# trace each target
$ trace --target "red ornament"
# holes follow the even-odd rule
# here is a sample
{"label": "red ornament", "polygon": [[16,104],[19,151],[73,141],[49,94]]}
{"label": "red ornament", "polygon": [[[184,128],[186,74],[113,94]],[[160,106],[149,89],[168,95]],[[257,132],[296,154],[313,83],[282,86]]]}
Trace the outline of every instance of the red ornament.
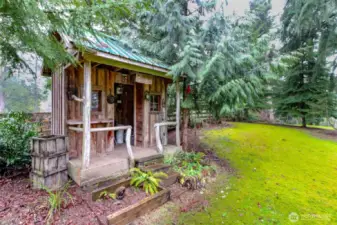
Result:
{"label": "red ornament", "polygon": [[191,92],[191,88],[189,84],[186,89],[186,94],[190,94]]}

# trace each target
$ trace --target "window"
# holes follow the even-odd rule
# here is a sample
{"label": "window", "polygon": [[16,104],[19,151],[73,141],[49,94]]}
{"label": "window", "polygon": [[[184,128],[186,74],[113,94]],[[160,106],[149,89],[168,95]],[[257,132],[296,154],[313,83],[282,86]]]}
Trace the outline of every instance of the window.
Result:
{"label": "window", "polygon": [[160,95],[150,95],[150,111],[153,112],[159,112],[160,110]]}
{"label": "window", "polygon": [[91,106],[92,111],[101,111],[101,91],[92,91]]}

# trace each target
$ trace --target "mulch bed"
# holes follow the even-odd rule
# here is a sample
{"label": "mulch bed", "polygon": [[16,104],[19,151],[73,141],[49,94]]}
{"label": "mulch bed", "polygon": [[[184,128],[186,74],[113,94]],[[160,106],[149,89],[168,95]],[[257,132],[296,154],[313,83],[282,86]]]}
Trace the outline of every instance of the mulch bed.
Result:
{"label": "mulch bed", "polygon": [[[0,178],[0,224],[33,224],[42,225],[46,224],[46,219],[48,212],[48,194],[44,191],[36,190],[32,190],[28,177],[17,177],[12,179],[4,178]],[[132,188],[127,188],[125,192],[125,196],[123,200],[99,200],[95,202],[91,200],[91,194],[84,191],[75,184],[70,187],[68,191],[72,196],[72,201],[62,208],[62,211],[54,216],[53,225],[64,224],[68,225],[73,224],[80,225],[105,224],[106,220],[106,216],[118,210],[133,204],[143,199],[147,196],[145,192]],[[185,212],[205,207],[208,203],[200,193],[200,190],[191,191],[177,183],[169,187],[171,194],[171,201],[180,206],[180,211]],[[141,222],[137,224],[143,224]]]}
{"label": "mulch bed", "polygon": [[[17,177],[12,179],[4,178],[0,178],[0,224],[46,224],[45,218],[46,219],[48,212],[48,194],[44,191],[32,190],[29,179],[26,177]],[[104,224],[106,221],[106,216],[120,209],[124,208],[141,200],[146,197],[146,193],[132,188],[127,188],[125,192],[125,196],[123,200],[101,200],[94,202],[91,199],[91,194],[83,191],[76,185],[72,185],[68,191],[72,196],[72,200],[62,209],[61,213],[55,215],[53,224]]]}
{"label": "mulch bed", "polygon": [[[28,176],[28,172],[21,171],[17,174],[11,174],[10,178],[6,177],[0,177],[0,225],[5,224],[35,224],[39,225],[46,224],[46,219],[48,212],[48,194],[44,191],[32,190],[30,181]],[[68,190],[72,197],[72,201],[62,208],[61,212],[54,216],[53,225],[64,224],[68,225],[73,224],[79,225],[102,224],[106,223],[106,216],[120,209],[124,208],[141,200],[147,196],[143,191],[136,191],[132,188],[127,188],[124,199],[120,201],[116,200],[104,200],[93,202],[90,193],[84,191],[74,183]],[[179,211],[182,212],[198,209],[202,210],[208,204],[200,190],[191,191],[177,183],[168,188],[171,192],[171,199],[174,204],[179,206]],[[188,139],[189,141],[188,145],[191,150],[204,152],[209,160],[217,163],[222,168],[227,171],[231,171],[229,164],[225,160],[221,159],[209,148],[201,143],[199,138],[201,134],[199,129],[190,129],[188,133],[189,135]],[[209,128],[219,128],[228,127],[227,124],[219,125],[210,125]],[[175,139],[175,132],[169,132],[169,138]],[[133,224],[150,224],[141,220]]]}

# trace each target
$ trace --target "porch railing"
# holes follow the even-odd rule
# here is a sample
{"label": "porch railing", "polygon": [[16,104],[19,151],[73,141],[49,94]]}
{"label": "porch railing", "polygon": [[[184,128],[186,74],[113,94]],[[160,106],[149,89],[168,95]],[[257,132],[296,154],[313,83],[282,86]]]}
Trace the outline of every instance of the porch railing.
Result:
{"label": "porch railing", "polygon": [[[122,130],[126,130],[126,145],[128,154],[130,161],[130,166],[133,167],[134,167],[134,157],[133,152],[131,146],[131,133],[132,127],[130,126],[114,126],[116,127],[112,127],[94,128],[90,128],[90,132],[98,132],[111,131]],[[78,132],[83,132],[83,128],[77,127],[69,127],[69,129]],[[90,153],[89,156],[90,158]]]}
{"label": "porch railing", "polygon": [[[178,128],[179,130],[179,127],[178,127],[176,122],[159,122],[161,123],[156,123],[154,124],[156,136],[156,143],[158,151],[161,154],[163,154],[163,146],[161,142],[160,135],[160,127],[165,126],[176,126],[176,133]],[[179,147],[179,143],[177,139],[177,144]]]}

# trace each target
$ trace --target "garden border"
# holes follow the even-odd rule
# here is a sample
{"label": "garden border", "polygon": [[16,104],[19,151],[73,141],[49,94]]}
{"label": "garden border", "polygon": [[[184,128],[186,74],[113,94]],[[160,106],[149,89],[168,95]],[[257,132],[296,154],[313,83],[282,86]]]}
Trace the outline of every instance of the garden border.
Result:
{"label": "garden border", "polygon": [[[119,210],[107,216],[107,224],[111,225],[115,224],[122,225],[127,224],[150,211],[155,209],[164,204],[170,200],[170,191],[162,187],[158,187],[159,192],[153,195],[148,196],[140,201],[125,208]],[[98,199],[101,192],[104,191],[112,192],[116,191],[119,187],[123,186],[126,187],[130,187],[130,182],[131,178],[127,178],[129,179],[124,179],[116,183],[106,187],[95,190],[92,193],[92,200],[94,201]]]}

